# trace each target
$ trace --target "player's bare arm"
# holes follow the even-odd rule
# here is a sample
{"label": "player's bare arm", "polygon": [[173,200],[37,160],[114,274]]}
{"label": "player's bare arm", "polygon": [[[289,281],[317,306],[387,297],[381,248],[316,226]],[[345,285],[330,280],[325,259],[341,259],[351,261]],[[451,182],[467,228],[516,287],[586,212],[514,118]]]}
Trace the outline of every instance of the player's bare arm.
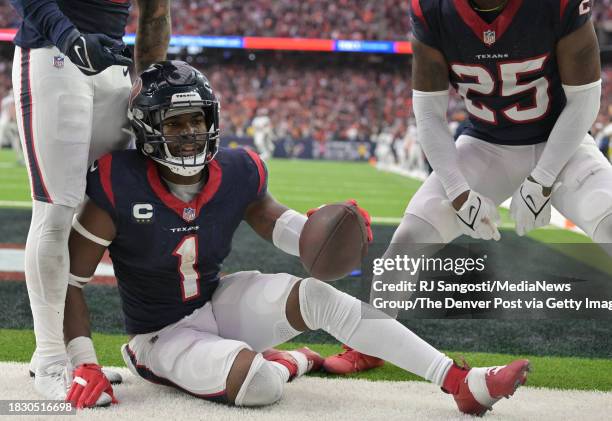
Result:
{"label": "player's bare arm", "polygon": [[413,89],[420,91],[431,92],[442,91],[448,89],[449,85],[448,65],[443,55],[440,51],[425,44],[413,38],[412,40],[413,56],[413,70],[412,77]]}
{"label": "player's bare arm", "polygon": [[88,200],[77,219],[69,237],[70,267],[70,277],[64,312],[64,333],[65,341],[75,369],[74,379],[66,399],[80,408],[93,406],[100,398],[101,394],[105,393],[116,403],[111,386],[98,362],[91,336],[89,312],[82,289],[85,284],[93,277],[96,268],[107,248],[106,244],[114,239],[115,233],[114,223],[108,213]]}
{"label": "player's bare arm", "polygon": [[69,239],[70,266],[71,284],[68,288],[66,300],[64,324],[64,332],[66,344],[76,337],[83,336],[90,337],[89,314],[82,290],[83,282],[79,285],[79,280],[87,280],[91,278],[107,247],[93,240],[97,238],[111,241],[115,235],[115,226],[109,214],[97,206],[89,199],[85,205],[77,220],[80,227],[72,230]]}
{"label": "player's bare arm", "polygon": [[139,74],[151,64],[165,59],[167,48],[169,44],[171,33],[170,0],[138,0],[139,14],[135,48],[135,52],[136,72]]}
{"label": "player's bare arm", "polygon": [[289,208],[276,201],[268,192],[262,198],[250,204],[246,210],[244,218],[257,234],[268,241],[273,241],[273,232],[277,221]]}
{"label": "player's bare arm", "polygon": [[594,27],[592,22],[590,20],[577,30],[566,36],[559,41],[556,49],[559,71],[561,78],[563,84],[572,86],[583,85],[598,81],[601,76],[600,51]]}

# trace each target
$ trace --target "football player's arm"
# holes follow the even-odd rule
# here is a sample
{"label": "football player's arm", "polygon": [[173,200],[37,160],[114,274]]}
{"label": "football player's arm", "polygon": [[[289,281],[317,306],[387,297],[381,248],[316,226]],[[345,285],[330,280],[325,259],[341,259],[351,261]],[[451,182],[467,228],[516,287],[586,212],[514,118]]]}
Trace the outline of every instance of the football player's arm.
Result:
{"label": "football player's arm", "polygon": [[424,151],[432,167],[435,171],[455,209],[460,209],[467,198],[469,193],[469,186],[459,167],[455,143],[449,129],[446,116],[449,98],[449,86],[448,65],[444,56],[440,51],[413,38],[412,42],[413,50],[413,102],[414,112],[417,124],[417,136]]}
{"label": "football player's arm", "polygon": [[[96,205],[89,199],[74,223],[69,239],[70,267],[69,284],[66,297],[64,320],[64,329],[65,341],[68,345],[73,339],[81,337],[90,338],[91,334],[90,329],[89,313],[82,288],[93,276],[96,268],[109,244],[115,236],[115,225],[108,213]],[[90,351],[93,352],[93,344]]]}
{"label": "football player's arm", "polygon": [[18,10],[23,14],[22,18],[48,40],[63,51],[62,48],[66,42],[69,36],[76,28],[68,18],[63,14],[55,0],[20,0],[15,2]]}
{"label": "football player's arm", "polygon": [[554,184],[560,172],[581,143],[594,122],[599,111],[601,91],[601,69],[598,43],[592,22],[589,20],[578,29],[562,38],[557,44],[556,50],[559,72],[567,100],[565,107],[559,116],[550,134],[544,150],[531,176],[533,180],[543,186],[550,187]]}
{"label": "football player's arm", "polygon": [[139,74],[152,64],[166,59],[166,54],[171,35],[171,27],[170,0],[138,0],[139,13],[135,47],[135,52],[136,72]]}
{"label": "football player's arm", "polygon": [[306,216],[281,204],[274,199],[268,192],[263,197],[253,202],[247,207],[244,218],[257,234],[268,241],[272,241],[275,246],[289,254],[299,257],[299,237],[304,225],[307,220]]}

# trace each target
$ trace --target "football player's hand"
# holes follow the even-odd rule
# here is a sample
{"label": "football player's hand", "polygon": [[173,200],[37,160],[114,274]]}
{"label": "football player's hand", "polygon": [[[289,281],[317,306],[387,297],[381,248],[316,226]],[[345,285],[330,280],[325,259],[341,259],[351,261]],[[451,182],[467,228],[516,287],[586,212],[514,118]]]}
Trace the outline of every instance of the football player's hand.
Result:
{"label": "football player's hand", "polygon": [[[498,209],[490,199],[474,191],[470,191],[467,198],[459,209],[454,209],[463,234],[467,235],[473,238],[477,239],[492,240],[499,241],[501,237],[498,229],[498,225],[501,219]],[[449,207],[452,204],[448,203]]]}
{"label": "football player's hand", "polygon": [[77,66],[82,73],[88,76],[98,74],[110,66],[115,65],[128,66],[132,64],[129,51],[124,43],[113,39],[104,34],[83,34],[76,30],[68,36],[64,46],[60,48],[65,55]]}
{"label": "football player's hand", "polygon": [[[360,207],[355,199],[349,199],[344,202],[349,205],[356,207],[360,214],[364,220],[367,233],[367,238],[369,243],[373,243],[373,233],[371,227],[371,217],[368,212],[364,209]],[[325,205],[308,210],[306,214],[308,218],[309,217]]]}
{"label": "football player's hand", "polygon": [[532,230],[549,224],[551,217],[551,196],[553,191],[560,186],[560,182],[551,187],[545,187],[536,182],[530,175],[513,195],[510,208],[510,216],[515,222],[515,228],[518,235],[523,236]]}
{"label": "football player's hand", "polygon": [[97,364],[81,364],[75,369],[71,386],[66,398],[66,402],[70,402],[78,408],[94,407],[103,392],[107,393],[111,398],[113,403],[118,403],[114,395],[113,390],[109,381],[104,374],[101,367]]}

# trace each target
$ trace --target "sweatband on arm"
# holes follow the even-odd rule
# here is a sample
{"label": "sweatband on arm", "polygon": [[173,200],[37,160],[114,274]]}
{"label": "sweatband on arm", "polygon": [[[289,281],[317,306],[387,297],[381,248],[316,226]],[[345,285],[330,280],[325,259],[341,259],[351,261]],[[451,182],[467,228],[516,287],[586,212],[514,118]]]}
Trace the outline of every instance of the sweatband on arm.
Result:
{"label": "sweatband on arm", "polygon": [[68,280],[68,284],[81,289],[93,278],[93,276],[89,277],[82,277],[74,275],[70,272]]}
{"label": "sweatband on arm", "polygon": [[553,186],[559,174],[581,143],[595,120],[600,109],[601,80],[584,85],[576,86],[563,85],[567,101],[550,134],[543,152],[535,168],[531,174],[534,180],[544,186]]}
{"label": "sweatband on arm", "polygon": [[456,147],[448,126],[446,115],[448,107],[449,91],[426,92],[413,90],[413,105],[417,126],[417,138],[429,162],[443,186],[448,198],[452,201],[462,193],[470,189],[468,184],[459,168]]}
{"label": "sweatband on arm", "polygon": [[75,217],[73,221],[73,229],[81,235],[91,241],[102,246],[107,247],[111,244],[111,241],[101,238],[89,232],[86,228],[82,226],[76,217]]}
{"label": "sweatband on arm", "polygon": [[290,209],[282,214],[276,221],[273,231],[273,244],[281,250],[289,254],[299,257],[299,241],[300,235],[305,224],[308,219],[305,215],[301,214],[294,210]]}

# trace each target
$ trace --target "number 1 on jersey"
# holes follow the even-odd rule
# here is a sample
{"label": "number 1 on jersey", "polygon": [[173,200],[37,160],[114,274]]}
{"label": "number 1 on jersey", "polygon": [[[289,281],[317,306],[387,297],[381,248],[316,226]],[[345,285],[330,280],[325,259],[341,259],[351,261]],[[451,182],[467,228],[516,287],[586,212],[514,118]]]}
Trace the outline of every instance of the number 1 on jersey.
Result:
{"label": "number 1 on jersey", "polygon": [[196,267],[198,260],[198,242],[197,235],[189,235],[184,237],[175,249],[172,254],[178,257],[179,261],[178,265],[178,269],[181,279],[181,288],[183,301],[187,301],[195,298],[200,295],[200,288],[199,283],[200,275]]}

